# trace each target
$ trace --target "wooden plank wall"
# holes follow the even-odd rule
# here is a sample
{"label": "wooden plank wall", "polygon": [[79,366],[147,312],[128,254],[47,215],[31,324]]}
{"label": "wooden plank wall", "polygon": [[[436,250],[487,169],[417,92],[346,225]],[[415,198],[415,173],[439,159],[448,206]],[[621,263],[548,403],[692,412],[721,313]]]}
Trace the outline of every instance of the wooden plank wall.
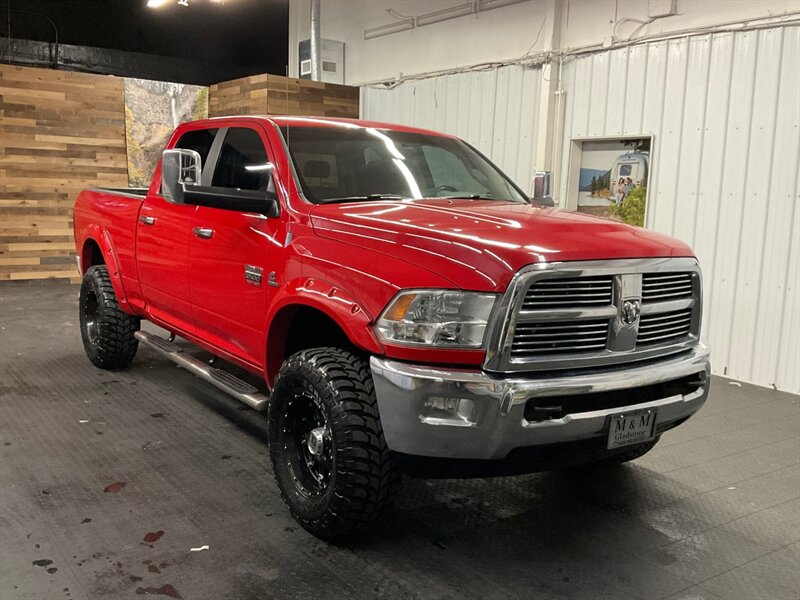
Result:
{"label": "wooden plank wall", "polygon": [[127,187],[123,78],[0,64],[0,280],[77,278],[72,231],[72,207],[77,194],[82,188],[96,186]]}
{"label": "wooden plank wall", "polygon": [[209,116],[224,116],[248,114],[283,114],[336,117],[359,118],[359,88],[266,74],[243,78],[212,85],[209,94]]}
{"label": "wooden plank wall", "polygon": [[[89,187],[126,187],[128,179],[125,139],[124,78],[0,64],[0,281],[51,278],[77,279],[72,230],[72,207],[79,190]],[[270,75],[259,75],[210,86],[209,116],[237,114],[300,114],[312,116],[359,117],[359,88],[322,83]]]}

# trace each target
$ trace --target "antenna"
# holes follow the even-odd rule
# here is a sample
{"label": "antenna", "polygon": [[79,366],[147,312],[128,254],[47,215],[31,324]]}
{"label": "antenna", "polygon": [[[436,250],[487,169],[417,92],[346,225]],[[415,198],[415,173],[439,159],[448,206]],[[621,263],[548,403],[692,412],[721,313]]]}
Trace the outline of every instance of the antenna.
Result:
{"label": "antenna", "polygon": [[[288,117],[289,111],[289,68],[287,63],[285,70],[286,75],[285,80],[285,96],[286,98],[285,113]],[[286,144],[288,150],[289,144],[289,137],[290,125],[287,119],[286,132]]]}

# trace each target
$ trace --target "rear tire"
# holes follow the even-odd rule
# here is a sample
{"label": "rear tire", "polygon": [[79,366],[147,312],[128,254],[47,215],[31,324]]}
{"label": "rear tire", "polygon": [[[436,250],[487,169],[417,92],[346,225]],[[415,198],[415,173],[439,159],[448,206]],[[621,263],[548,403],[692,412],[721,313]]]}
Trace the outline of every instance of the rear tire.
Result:
{"label": "rear tire", "polygon": [[269,440],[271,461],[275,477],[283,499],[298,523],[316,537],[331,539],[363,529],[380,516],[390,501],[399,481],[399,476],[383,435],[370,369],[363,359],[350,352],[335,348],[316,348],[295,353],[283,364],[277,376],[269,407]]}
{"label": "rear tire", "polygon": [[138,342],[133,335],[140,329],[140,319],[126,313],[120,308],[105,265],[97,265],[89,268],[84,275],[80,292],[80,327],[84,348],[88,357],[95,366],[103,369],[112,370],[126,368],[132,361],[138,348]]}

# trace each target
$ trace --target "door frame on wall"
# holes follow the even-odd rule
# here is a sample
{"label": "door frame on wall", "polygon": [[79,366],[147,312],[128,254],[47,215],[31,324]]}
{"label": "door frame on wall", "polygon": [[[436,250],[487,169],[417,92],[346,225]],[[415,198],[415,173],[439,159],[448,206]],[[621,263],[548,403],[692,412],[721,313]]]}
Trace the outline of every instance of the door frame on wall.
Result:
{"label": "door frame on wall", "polygon": [[647,181],[647,201],[645,205],[645,228],[649,223],[649,217],[651,213],[650,200],[653,196],[650,192],[652,182],[655,181],[656,166],[652,159],[655,137],[655,133],[642,133],[640,134],[632,134],[597,136],[573,137],[569,138],[569,148],[568,165],[565,173],[566,177],[565,196],[560,204],[564,210],[578,211],[577,204],[580,170],[582,162],[583,144],[587,142],[608,142],[643,139],[649,138],[651,159],[649,166]]}

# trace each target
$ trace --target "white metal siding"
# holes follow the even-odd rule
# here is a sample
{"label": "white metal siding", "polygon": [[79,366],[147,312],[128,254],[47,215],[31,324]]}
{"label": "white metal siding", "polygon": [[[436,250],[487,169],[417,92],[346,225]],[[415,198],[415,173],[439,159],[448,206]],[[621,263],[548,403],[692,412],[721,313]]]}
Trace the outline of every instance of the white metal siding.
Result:
{"label": "white metal siding", "polygon": [[[591,54],[564,63],[561,88],[566,91],[561,173],[567,173],[571,138],[653,134],[647,227],[681,238],[695,249],[704,272],[705,304],[703,335],[711,346],[715,373],[800,393],[800,177],[800,27],[777,27],[758,31],[723,33],[658,42]],[[475,144],[527,190],[532,176],[541,70],[506,67],[493,71],[451,75],[402,85],[392,90],[363,89],[361,114],[366,118],[417,125],[454,133]],[[562,176],[559,198],[564,198],[567,182]]]}
{"label": "white metal siding", "polygon": [[534,167],[532,163],[537,127],[541,69],[510,66],[492,70],[467,72],[406,83],[393,89],[362,88],[361,101],[361,118],[422,127],[456,135],[472,144],[495,162],[526,191],[530,190]]}
{"label": "white metal siding", "polygon": [[[647,226],[686,241],[696,251],[703,269],[705,286],[704,337],[711,345],[714,371],[736,378],[800,393],[800,304],[798,298],[800,239],[800,191],[798,177],[800,161],[800,27],[775,28],[758,31],[725,33],[666,41],[589,55],[564,63],[562,88],[567,92],[564,139],[652,133],[654,139]],[[570,144],[564,143],[563,166],[568,165]],[[561,198],[565,193],[566,181],[561,182]]]}

